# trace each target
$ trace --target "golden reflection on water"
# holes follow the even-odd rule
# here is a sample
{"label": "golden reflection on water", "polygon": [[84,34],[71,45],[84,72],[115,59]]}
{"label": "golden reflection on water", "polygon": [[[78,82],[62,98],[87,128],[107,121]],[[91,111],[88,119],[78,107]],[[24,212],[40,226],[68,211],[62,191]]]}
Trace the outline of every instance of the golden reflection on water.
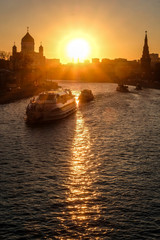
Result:
{"label": "golden reflection on water", "polygon": [[91,147],[90,135],[89,130],[85,124],[83,116],[80,110],[79,112],[78,110],[77,115],[75,134],[72,147],[72,159],[70,169],[70,175],[68,185],[69,183],[69,194],[67,198],[68,208],[70,216],[72,220],[77,225],[82,226],[85,221],[86,227],[90,217],[94,218],[93,213],[96,213],[95,217],[97,218],[100,215],[98,214],[99,210],[95,205],[93,207],[93,200],[96,196],[92,186],[95,173],[93,169],[93,164],[90,159],[91,155],[91,151],[90,147]]}
{"label": "golden reflection on water", "polygon": [[78,108],[79,105],[79,101],[78,96],[75,96],[75,100]]}
{"label": "golden reflection on water", "polygon": [[77,117],[75,135],[73,142],[72,155],[72,160],[70,170],[71,173],[70,178],[70,185],[69,183],[70,189],[70,195],[69,195],[67,200],[69,204],[71,212],[71,216],[73,220],[85,220],[86,218],[85,212],[87,211],[87,207],[85,203],[90,197],[89,198],[88,188],[91,184],[92,181],[87,173],[89,166],[87,163],[88,162],[87,158],[89,154],[90,148],[90,137],[88,129],[85,125],[82,113],[79,110],[77,113]]}

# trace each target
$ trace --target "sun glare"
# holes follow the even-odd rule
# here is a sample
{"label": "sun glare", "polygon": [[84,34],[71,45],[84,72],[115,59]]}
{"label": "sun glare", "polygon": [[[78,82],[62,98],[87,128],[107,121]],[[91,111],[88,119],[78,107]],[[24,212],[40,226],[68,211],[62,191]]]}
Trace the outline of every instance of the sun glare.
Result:
{"label": "sun glare", "polygon": [[79,62],[83,62],[89,55],[90,51],[90,47],[87,41],[83,39],[77,38],[78,39],[74,39],[69,42],[67,46],[67,54],[70,59],[75,63]]}

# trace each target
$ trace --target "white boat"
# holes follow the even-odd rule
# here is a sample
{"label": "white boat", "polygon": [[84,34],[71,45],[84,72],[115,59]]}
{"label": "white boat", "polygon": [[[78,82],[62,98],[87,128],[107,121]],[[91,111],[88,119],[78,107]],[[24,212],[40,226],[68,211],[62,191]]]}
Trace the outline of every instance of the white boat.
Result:
{"label": "white boat", "polygon": [[44,122],[56,120],[64,118],[71,114],[77,110],[77,107],[76,102],[74,97],[69,89],[58,89],[58,90],[42,92],[39,95],[36,99],[32,99],[28,105],[26,111],[26,121],[30,123],[40,122]]}

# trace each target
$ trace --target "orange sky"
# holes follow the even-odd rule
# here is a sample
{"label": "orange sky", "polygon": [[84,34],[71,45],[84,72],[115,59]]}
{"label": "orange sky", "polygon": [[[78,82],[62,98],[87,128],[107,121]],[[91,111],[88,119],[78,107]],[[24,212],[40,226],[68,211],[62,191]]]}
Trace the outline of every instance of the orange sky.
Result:
{"label": "orange sky", "polygon": [[21,39],[26,33],[27,26],[31,27],[29,31],[35,40],[35,49],[37,52],[41,41],[44,47],[44,53],[47,58],[60,58],[62,63],[69,61],[66,55],[66,45],[69,40],[79,37],[87,40],[91,47],[91,53],[89,58],[97,57],[100,58],[108,58],[112,59],[117,58],[138,59],[141,57],[145,30],[148,30],[149,46],[151,52],[160,53],[160,33],[159,29],[160,15],[160,0],[136,0],[132,1],[124,0],[80,0],[10,0],[6,0],[0,3],[1,14],[0,15],[0,27],[1,31],[0,46],[0,50],[11,51],[14,41],[16,44],[19,52]]}

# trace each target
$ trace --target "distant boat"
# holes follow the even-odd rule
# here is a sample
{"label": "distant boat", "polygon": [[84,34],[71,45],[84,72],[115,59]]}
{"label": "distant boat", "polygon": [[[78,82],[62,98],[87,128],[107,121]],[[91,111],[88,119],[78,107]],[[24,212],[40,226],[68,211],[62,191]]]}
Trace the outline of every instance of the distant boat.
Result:
{"label": "distant boat", "polygon": [[142,90],[142,85],[141,87],[140,83],[137,83],[135,90]]}
{"label": "distant boat", "polygon": [[92,101],[94,98],[94,96],[91,90],[85,89],[83,90],[82,90],[80,95],[78,99],[79,99],[79,102],[84,102],[82,103]]}
{"label": "distant boat", "polygon": [[118,84],[117,89],[116,87],[116,91],[123,92],[129,92],[128,87],[127,85],[122,84]]}
{"label": "distant boat", "polygon": [[76,102],[74,97],[69,89],[61,89],[63,88],[56,90],[52,91],[48,91],[40,93],[37,99],[33,99],[28,105],[26,111],[26,116],[27,116],[26,120],[28,123],[43,122],[51,121],[61,119],[66,117],[71,114],[77,110],[77,107]]}

